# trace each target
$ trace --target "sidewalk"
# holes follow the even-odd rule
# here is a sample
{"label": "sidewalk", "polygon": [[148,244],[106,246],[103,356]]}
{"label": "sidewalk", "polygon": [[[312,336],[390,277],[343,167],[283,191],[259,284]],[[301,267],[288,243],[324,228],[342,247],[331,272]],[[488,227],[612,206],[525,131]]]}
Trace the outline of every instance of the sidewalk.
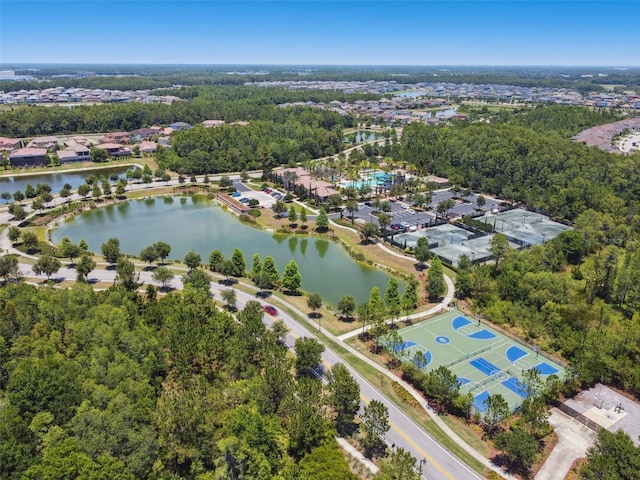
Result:
{"label": "sidewalk", "polygon": [[368,459],[359,451],[349,443],[345,439],[341,437],[336,437],[336,439],[341,448],[351,455],[354,458],[365,466],[371,473],[375,474],[378,472],[379,468]]}

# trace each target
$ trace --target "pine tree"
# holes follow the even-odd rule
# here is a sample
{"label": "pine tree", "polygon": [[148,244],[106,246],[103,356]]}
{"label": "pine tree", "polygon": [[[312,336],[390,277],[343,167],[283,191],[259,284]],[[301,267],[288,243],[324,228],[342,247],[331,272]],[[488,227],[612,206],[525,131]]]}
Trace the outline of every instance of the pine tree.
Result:
{"label": "pine tree", "polygon": [[442,264],[439,257],[435,256],[428,271],[427,284],[427,293],[430,301],[435,302],[439,300],[446,292],[446,285],[444,279],[444,274]]}
{"label": "pine tree", "polygon": [[282,287],[286,290],[294,293],[298,291],[301,285],[301,276],[297,265],[295,261],[291,260],[284,270],[282,278]]}

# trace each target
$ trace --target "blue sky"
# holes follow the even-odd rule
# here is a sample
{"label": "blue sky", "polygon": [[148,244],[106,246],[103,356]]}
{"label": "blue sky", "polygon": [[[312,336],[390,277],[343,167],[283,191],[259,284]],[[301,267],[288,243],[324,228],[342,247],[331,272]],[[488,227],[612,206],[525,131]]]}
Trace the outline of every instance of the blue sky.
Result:
{"label": "blue sky", "polygon": [[340,1],[194,1],[186,0],[108,1],[58,1],[0,0],[0,63],[92,63],[267,64],[392,65],[553,65],[640,66],[640,38],[635,27],[640,14],[640,1],[534,1]]}

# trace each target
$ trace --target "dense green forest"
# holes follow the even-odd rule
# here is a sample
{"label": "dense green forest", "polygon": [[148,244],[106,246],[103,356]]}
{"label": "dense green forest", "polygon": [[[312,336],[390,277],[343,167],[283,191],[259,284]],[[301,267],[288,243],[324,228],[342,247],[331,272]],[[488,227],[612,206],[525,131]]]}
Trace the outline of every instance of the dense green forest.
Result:
{"label": "dense green forest", "polygon": [[565,114],[559,117],[555,114],[563,109],[540,109],[529,119],[525,116],[516,118],[514,123],[477,123],[443,127],[412,124],[404,129],[401,141],[393,153],[395,159],[414,165],[422,171],[448,177],[455,184],[467,187],[511,201],[521,202],[532,208],[542,210],[556,217],[572,220],[588,208],[622,217],[626,214],[633,215],[640,210],[640,171],[638,167],[640,155],[622,156],[612,154],[571,141],[567,136],[584,125],[593,124],[589,121],[577,121],[568,116],[564,125],[558,124]]}
{"label": "dense green forest", "polygon": [[176,133],[173,138],[171,149],[159,151],[156,156],[159,165],[167,169],[187,174],[197,174],[236,171],[244,169],[259,169],[268,170],[279,165],[308,160],[338,153],[344,146],[342,142],[342,125],[345,118],[335,113],[313,109],[292,108],[281,111],[289,117],[282,123],[258,121],[252,122],[248,126],[226,125],[214,129],[196,128]]}
{"label": "dense green forest", "polygon": [[[171,105],[130,103],[122,104],[62,106],[28,106],[18,107],[0,114],[0,135],[15,137],[31,137],[41,135],[126,131],[154,125],[168,125],[176,121],[182,121],[195,125],[207,119],[220,119],[228,122],[262,120],[284,124],[294,113],[301,118],[300,122],[305,123],[305,117],[313,114],[300,109],[294,111],[277,107],[279,103],[309,101],[352,100],[371,97],[364,95],[347,95],[337,92],[289,92],[282,89],[246,87],[217,87],[213,88],[191,89],[167,93],[181,93],[191,101],[178,101]],[[348,127],[354,124],[353,116],[341,116],[332,112],[324,112],[323,116],[330,120],[310,120],[306,123],[326,129],[327,124]]]}
{"label": "dense green forest", "polygon": [[[267,329],[262,322],[262,305],[253,301],[234,316],[216,307],[206,291],[187,287],[184,292],[144,300],[118,286],[97,293],[87,283],[77,283],[71,289],[38,288],[22,283],[0,287],[0,479],[72,478],[105,479],[183,478],[204,479],[252,478],[257,479],[353,479],[336,441],[335,399],[330,388],[301,368],[300,354],[295,364],[280,340],[285,331],[282,327]],[[343,414],[342,425],[354,420]]]}

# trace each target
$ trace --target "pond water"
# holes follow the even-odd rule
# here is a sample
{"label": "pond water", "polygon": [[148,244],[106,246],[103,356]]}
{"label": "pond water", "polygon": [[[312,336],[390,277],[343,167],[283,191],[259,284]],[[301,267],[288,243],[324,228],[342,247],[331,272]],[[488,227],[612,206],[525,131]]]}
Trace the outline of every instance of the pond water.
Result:
{"label": "pond water", "polygon": [[80,185],[84,183],[86,178],[93,175],[99,178],[103,176],[108,179],[114,173],[122,177],[130,166],[112,166],[110,167],[80,170],[64,172],[40,173],[26,175],[10,176],[4,176],[0,177],[0,192],[7,192],[13,193],[19,190],[24,193],[27,184],[31,184],[35,188],[38,183],[47,184],[51,187],[51,192],[56,195],[61,190],[65,183],[69,183],[74,191]]}
{"label": "pond water", "polygon": [[[281,274],[291,259],[295,260],[301,273],[303,291],[319,293],[325,302],[335,306],[343,295],[352,295],[358,304],[368,300],[371,289],[377,285],[383,295],[391,276],[377,269],[360,265],[353,261],[339,245],[327,240],[301,236],[291,236],[258,230],[243,224],[216,204],[197,197],[184,197],[162,196],[112,205],[79,215],[62,224],[51,235],[56,244],[65,236],[75,243],[83,239],[87,242],[91,251],[99,253],[101,244],[111,237],[117,237],[120,241],[121,252],[138,255],[143,248],[157,241],[164,241],[173,247],[169,258],[182,259],[189,250],[197,251],[206,265],[212,249],[220,249],[228,259],[236,246],[243,252],[248,271],[251,266],[253,254],[258,253],[262,259],[268,255],[273,257]],[[401,281],[401,292],[405,286]]]}
{"label": "pond water", "polygon": [[359,143],[360,142],[373,140],[378,138],[382,138],[382,135],[375,132],[358,130],[358,131],[350,133],[351,134],[346,134],[343,143],[353,143],[355,137],[355,142]]}
{"label": "pond water", "polygon": [[399,97],[408,98],[416,98],[427,95],[428,92],[424,91],[416,90],[410,90],[412,91],[407,91],[395,93],[395,96]]}

